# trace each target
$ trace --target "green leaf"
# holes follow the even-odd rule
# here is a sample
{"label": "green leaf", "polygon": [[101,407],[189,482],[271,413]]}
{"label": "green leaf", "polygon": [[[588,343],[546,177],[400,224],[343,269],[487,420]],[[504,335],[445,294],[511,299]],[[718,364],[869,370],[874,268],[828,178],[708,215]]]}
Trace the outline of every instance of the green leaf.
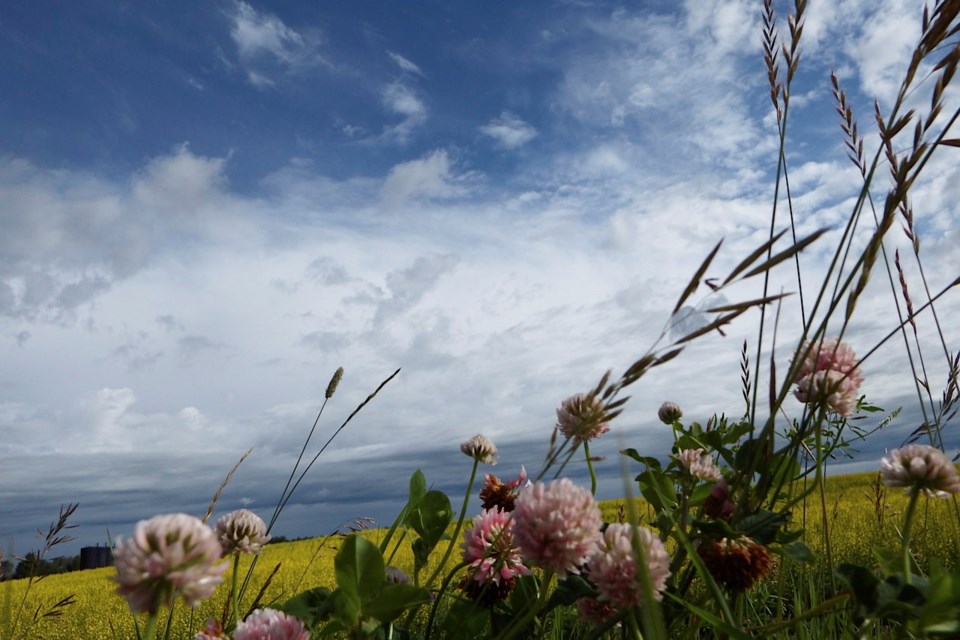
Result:
{"label": "green leaf", "polygon": [[588,597],[597,598],[597,592],[595,588],[581,576],[572,574],[563,580],[559,582],[556,588],[551,595],[548,605],[548,609],[558,606],[565,606],[572,605],[578,600],[583,597]]}
{"label": "green leaf", "polygon": [[783,546],[782,550],[785,555],[792,560],[799,563],[809,563],[815,561],[815,555],[803,541],[798,540]]}
{"label": "green leaf", "polygon": [[415,572],[419,573],[422,568],[425,567],[429,559],[430,554],[434,547],[430,545],[422,538],[418,538],[412,542],[411,546],[414,557],[414,562]]}
{"label": "green leaf", "polygon": [[657,511],[667,510],[673,511],[677,503],[677,499],[674,484],[661,470],[648,470],[637,476],[638,483],[642,495],[653,507]]}
{"label": "green leaf", "polygon": [[324,587],[318,587],[298,594],[279,606],[278,609],[303,621],[309,627],[315,626],[316,622],[328,619],[334,605],[331,599],[331,589]]}
{"label": "green leaf", "polygon": [[383,623],[390,623],[400,615],[408,608],[429,602],[430,598],[427,590],[408,584],[386,584],[373,597],[363,602],[362,607],[363,616],[374,618]]}
{"label": "green leaf", "polygon": [[350,627],[339,620],[334,620],[327,624],[319,631],[319,635],[321,638],[334,637],[340,634],[344,634],[350,630]]}
{"label": "green leaf", "polygon": [[362,599],[380,589],[386,578],[384,561],[378,547],[366,539],[355,534],[346,538],[334,561],[336,581],[342,602],[336,600],[335,607],[343,609],[336,611],[339,618],[354,624],[360,619]]}
{"label": "green leaf", "polygon": [[880,582],[871,571],[861,566],[848,563],[842,563],[836,568],[836,576],[849,587],[853,594],[855,603],[854,616],[854,621],[859,624],[877,609],[878,601],[878,589]]}
{"label": "green leaf", "polygon": [[488,610],[471,601],[462,601],[451,606],[442,624],[444,632],[443,637],[452,640],[466,640],[485,635],[484,631],[488,620]]}
{"label": "green leaf", "polygon": [[420,469],[417,469],[410,478],[409,485],[409,495],[408,504],[415,506],[422,500],[427,490],[427,485],[425,477],[423,473]]}
{"label": "green leaf", "polygon": [[659,460],[657,458],[649,456],[643,456],[634,448],[628,448],[620,451],[621,454],[644,464],[649,469],[660,469],[661,467]]}
{"label": "green leaf", "polygon": [[453,512],[449,498],[443,492],[432,490],[426,493],[415,508],[407,515],[407,524],[414,529],[430,548],[434,547],[442,538],[453,517]]}
{"label": "green leaf", "polygon": [[736,528],[760,544],[766,545],[774,541],[779,530],[788,520],[788,514],[777,513],[766,510],[759,510],[738,520],[735,524]]}
{"label": "green leaf", "polygon": [[696,486],[690,494],[689,503],[689,507],[697,507],[703,504],[709,496],[713,488],[713,483],[707,484],[700,484]]}

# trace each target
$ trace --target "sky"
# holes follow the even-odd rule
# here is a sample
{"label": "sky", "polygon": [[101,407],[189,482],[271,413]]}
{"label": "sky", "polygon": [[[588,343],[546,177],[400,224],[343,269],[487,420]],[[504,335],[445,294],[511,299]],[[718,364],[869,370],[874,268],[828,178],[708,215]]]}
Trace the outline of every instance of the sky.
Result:
{"label": "sky", "polygon": [[[713,295],[700,286],[680,323],[670,311],[708,250],[724,239],[707,276],[722,276],[769,236],[779,138],[762,54],[761,3],[746,0],[459,2],[172,1],[161,3],[34,0],[0,9],[0,367],[0,545],[16,555],[33,549],[62,504],[79,502],[70,550],[130,534],[137,521],[163,512],[203,513],[226,473],[252,447],[221,496],[216,515],[245,506],[268,519],[315,417],[332,373],[346,370],[308,448],[308,459],[382,380],[401,370],[335,439],[303,481],[275,527],[276,536],[321,535],[363,516],[387,527],[404,502],[408,479],[417,467],[459,505],[471,468],[458,443],[480,432],[497,442],[501,477],[540,469],[561,400],[592,388],[608,368],[618,375],[665,335],[666,343],[705,318],[703,308],[761,296],[758,278]],[[809,1],[802,41],[802,61],[791,92],[787,156],[797,232],[830,231],[800,256],[805,292],[815,291],[861,188],[859,172],[847,158],[828,74],[836,71],[857,117],[868,157],[877,147],[873,103],[889,109],[919,30],[921,3],[902,0]],[[721,334],[708,334],[633,386],[626,409],[596,446],[601,498],[619,497],[638,468],[617,453],[624,447],[667,456],[672,436],[655,415],[663,400],[678,402],[689,421],[742,414],[740,352],[744,340],[755,355],[760,315],[750,311]],[[912,196],[927,283],[936,292],[960,273],[957,225],[960,176],[952,149],[945,149],[927,167]],[[904,412],[842,469],[871,470],[922,421],[902,338],[895,338],[865,360],[862,391],[873,404]],[[898,323],[887,275],[877,271],[844,338],[864,355]],[[800,332],[798,296],[790,296],[780,311],[773,358],[784,373]],[[929,313],[917,323],[934,400],[940,397],[947,366]],[[957,349],[959,299],[948,293],[936,306],[948,349]],[[904,274],[915,300],[923,300],[919,270],[898,228],[887,245],[904,253]],[[797,292],[796,268],[789,263],[773,273],[771,291]],[[931,87],[927,81],[909,99],[924,109]],[[882,166],[873,193],[880,203],[888,183]],[[587,482],[583,462],[568,469],[575,481]],[[771,313],[761,359],[771,358]],[[951,456],[960,441],[950,429],[944,437]],[[789,226],[782,195],[776,229]],[[789,7],[776,2],[780,34]],[[802,406],[791,398],[784,409],[797,416]],[[959,102],[951,89],[946,113]]]}

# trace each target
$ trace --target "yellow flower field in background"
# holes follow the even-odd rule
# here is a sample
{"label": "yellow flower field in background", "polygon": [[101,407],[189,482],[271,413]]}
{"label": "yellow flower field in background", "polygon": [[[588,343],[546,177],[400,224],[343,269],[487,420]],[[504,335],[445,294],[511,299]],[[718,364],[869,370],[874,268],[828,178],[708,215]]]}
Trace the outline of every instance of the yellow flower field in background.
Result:
{"label": "yellow flower field in background", "polygon": [[[125,601],[114,593],[113,567],[49,576],[35,584],[26,606],[28,621],[38,606],[45,608],[72,594],[77,603],[66,608],[62,616],[40,620],[28,635],[53,640],[115,640],[135,638],[134,624]],[[901,492],[882,488],[875,484],[876,474],[865,473],[828,478],[826,485],[827,519],[834,563],[847,561],[874,564],[874,549],[895,551],[899,544],[897,526],[908,501]],[[309,588],[334,585],[333,560],[342,537],[331,537],[267,545],[258,561],[252,584],[240,607],[244,611],[250,606],[261,586],[276,566],[281,565],[260,602],[264,605],[281,602]],[[960,557],[960,541],[954,500],[927,500],[918,514],[915,550],[922,566],[935,557],[949,566],[956,566]],[[174,613],[172,639],[190,639],[209,616],[219,617],[229,589],[228,575],[213,597],[194,610],[178,605]],[[822,520],[818,499],[807,499],[807,512],[797,511],[792,515],[798,527],[806,516],[806,541],[819,558],[824,552]],[[0,585],[3,617],[0,627],[3,636],[7,637],[11,608],[18,604],[26,580],[13,580]],[[408,536],[391,563],[408,573],[412,573],[413,560]],[[616,522],[625,505],[622,499],[601,503],[605,522]],[[637,511],[643,520],[650,519],[650,510],[641,498],[636,498]],[[370,530],[361,534],[376,542],[384,535],[383,530]],[[447,563],[451,568],[460,560],[458,547]],[[245,557],[240,570],[245,573],[250,561]]]}

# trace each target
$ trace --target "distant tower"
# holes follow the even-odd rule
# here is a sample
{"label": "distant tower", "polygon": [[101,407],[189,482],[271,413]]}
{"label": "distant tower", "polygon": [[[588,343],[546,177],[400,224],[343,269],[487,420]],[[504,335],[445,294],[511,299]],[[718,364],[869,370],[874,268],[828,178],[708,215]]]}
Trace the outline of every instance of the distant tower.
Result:
{"label": "distant tower", "polygon": [[111,547],[102,547],[98,545],[94,547],[84,547],[80,549],[80,569],[88,569],[112,566],[114,561]]}

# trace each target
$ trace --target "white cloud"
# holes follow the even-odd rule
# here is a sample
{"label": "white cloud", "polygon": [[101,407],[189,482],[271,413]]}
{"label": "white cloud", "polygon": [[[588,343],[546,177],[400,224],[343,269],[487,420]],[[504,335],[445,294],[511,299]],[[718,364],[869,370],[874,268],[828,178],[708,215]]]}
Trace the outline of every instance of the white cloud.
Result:
{"label": "white cloud", "polygon": [[390,51],[387,51],[388,55],[398,66],[403,72],[410,73],[421,76],[424,75],[420,67],[408,59],[401,55]]}
{"label": "white cloud", "polygon": [[292,62],[296,57],[296,51],[304,46],[303,38],[295,31],[287,26],[275,16],[259,14],[248,4],[241,1],[234,5],[233,24],[231,35],[238,48],[239,55],[244,58],[252,58],[265,53],[287,62]]}
{"label": "white cloud", "polygon": [[386,205],[397,206],[411,200],[443,198],[450,197],[463,191],[456,183],[456,179],[451,170],[453,166],[446,150],[438,149],[433,151],[423,158],[402,163],[392,167],[381,189],[381,196]]}
{"label": "white cloud", "polygon": [[563,66],[564,80],[559,90],[558,104],[587,126],[618,127],[621,135],[647,147],[671,148],[689,169],[692,161],[706,165],[721,163],[743,166],[748,159],[775,149],[752,115],[748,89],[764,80],[746,56],[759,55],[758,21],[759,13],[754,3],[740,0],[733,2],[688,2],[680,14],[658,14],[647,11],[630,13],[620,9],[604,19],[595,19],[567,27],[594,45],[573,50]]}
{"label": "white cloud", "polygon": [[920,34],[917,18],[921,8],[908,0],[897,0],[887,3],[867,17],[862,26],[862,32],[858,38],[847,43],[847,52],[857,65],[862,86],[868,95],[877,96],[887,107],[895,99],[912,50]]}
{"label": "white cloud", "polygon": [[318,53],[320,40],[315,30],[306,36],[288,26],[276,16],[256,11],[252,6],[242,0],[234,3],[228,15],[232,23],[231,33],[240,61],[246,72],[248,81],[259,89],[276,85],[276,76],[293,71],[298,71],[328,62]]}
{"label": "white cloud", "polygon": [[[194,155],[184,143],[169,154],[152,159],[125,184],[111,184],[87,173],[44,170],[20,159],[0,159],[0,199],[6,234],[0,234],[0,316],[72,321],[80,307],[147,266],[158,252],[181,250],[184,240],[249,233],[238,208],[233,208],[233,222],[228,226],[221,224],[225,209],[231,206],[224,172],[226,159]],[[175,236],[182,246],[167,244]]]}
{"label": "white cloud", "polygon": [[[316,521],[372,511],[389,522],[403,498],[403,479],[418,466],[438,488],[463,482],[456,443],[481,430],[499,441],[504,472],[541,461],[560,399],[593,386],[608,367],[619,373],[657,340],[683,287],[707,251],[724,237],[724,245],[707,275],[721,277],[767,236],[772,189],[763,120],[764,78],[751,79],[759,60],[744,3],[689,3],[686,15],[616,14],[576,28],[550,24],[564,80],[550,103],[550,132],[583,132],[573,142],[560,138],[548,155],[519,154],[511,175],[478,189],[475,149],[440,145],[380,172],[345,177],[324,175],[321,162],[294,158],[258,184],[233,185],[226,179],[230,159],[204,156],[182,145],[118,179],[39,166],[11,157],[0,161],[0,427],[9,483],[0,488],[0,522],[21,522],[26,535],[49,520],[59,501],[79,500],[97,522],[118,523],[121,533],[155,509],[201,511],[225,473],[248,446],[257,446],[226,492],[222,504],[270,508],[312,422],[330,375],[341,364],[347,372],[321,426],[338,425],[389,372],[403,370],[342,434],[306,483],[278,533],[316,534]],[[654,414],[662,399],[678,401],[691,419],[703,421],[715,412],[740,415],[739,348],[743,339],[755,340],[758,314],[750,313],[728,329],[729,338],[709,335],[631,388],[632,399],[616,424],[628,446],[642,440],[655,455],[670,448]],[[807,292],[821,276],[859,183],[841,153],[811,144],[802,157],[789,156],[799,234],[829,224],[833,231],[801,255]],[[914,193],[927,276],[934,291],[959,272],[957,163],[948,149]],[[271,17],[254,13],[263,34],[247,40],[253,67],[277,83],[297,45]],[[847,336],[861,354],[892,324],[884,276],[876,273]],[[391,140],[407,139],[426,121],[427,109],[410,70],[383,91],[383,106],[401,121]],[[902,397],[905,365],[892,342],[865,366],[864,392],[886,406]],[[597,445],[602,488],[620,492],[617,433]],[[796,295],[783,302],[777,357],[783,372],[799,314]],[[508,113],[495,120],[503,143],[519,141],[525,123]],[[792,263],[774,273],[772,290],[796,290]],[[759,295],[753,280],[722,294],[732,302]],[[904,259],[907,279],[918,300],[923,287],[916,265]],[[700,310],[718,301],[702,287],[685,305]],[[937,308],[944,319],[958,315],[955,294]],[[574,51],[562,39],[585,30],[592,34]],[[941,358],[930,358],[932,380],[943,380]],[[370,481],[386,478],[376,500],[369,496]],[[948,345],[960,339],[953,324],[947,326]],[[920,336],[933,334],[925,315]],[[898,231],[890,245],[905,247]]]}
{"label": "white cloud", "polygon": [[406,142],[410,135],[426,121],[427,113],[427,107],[413,88],[397,80],[383,87],[381,93],[382,103],[388,110],[403,117],[401,122],[385,127],[382,138],[388,140],[395,140],[399,142]]}
{"label": "white cloud", "polygon": [[480,128],[481,133],[492,138],[501,146],[508,149],[518,148],[533,140],[537,135],[536,129],[512,113],[505,111],[501,115]]}

